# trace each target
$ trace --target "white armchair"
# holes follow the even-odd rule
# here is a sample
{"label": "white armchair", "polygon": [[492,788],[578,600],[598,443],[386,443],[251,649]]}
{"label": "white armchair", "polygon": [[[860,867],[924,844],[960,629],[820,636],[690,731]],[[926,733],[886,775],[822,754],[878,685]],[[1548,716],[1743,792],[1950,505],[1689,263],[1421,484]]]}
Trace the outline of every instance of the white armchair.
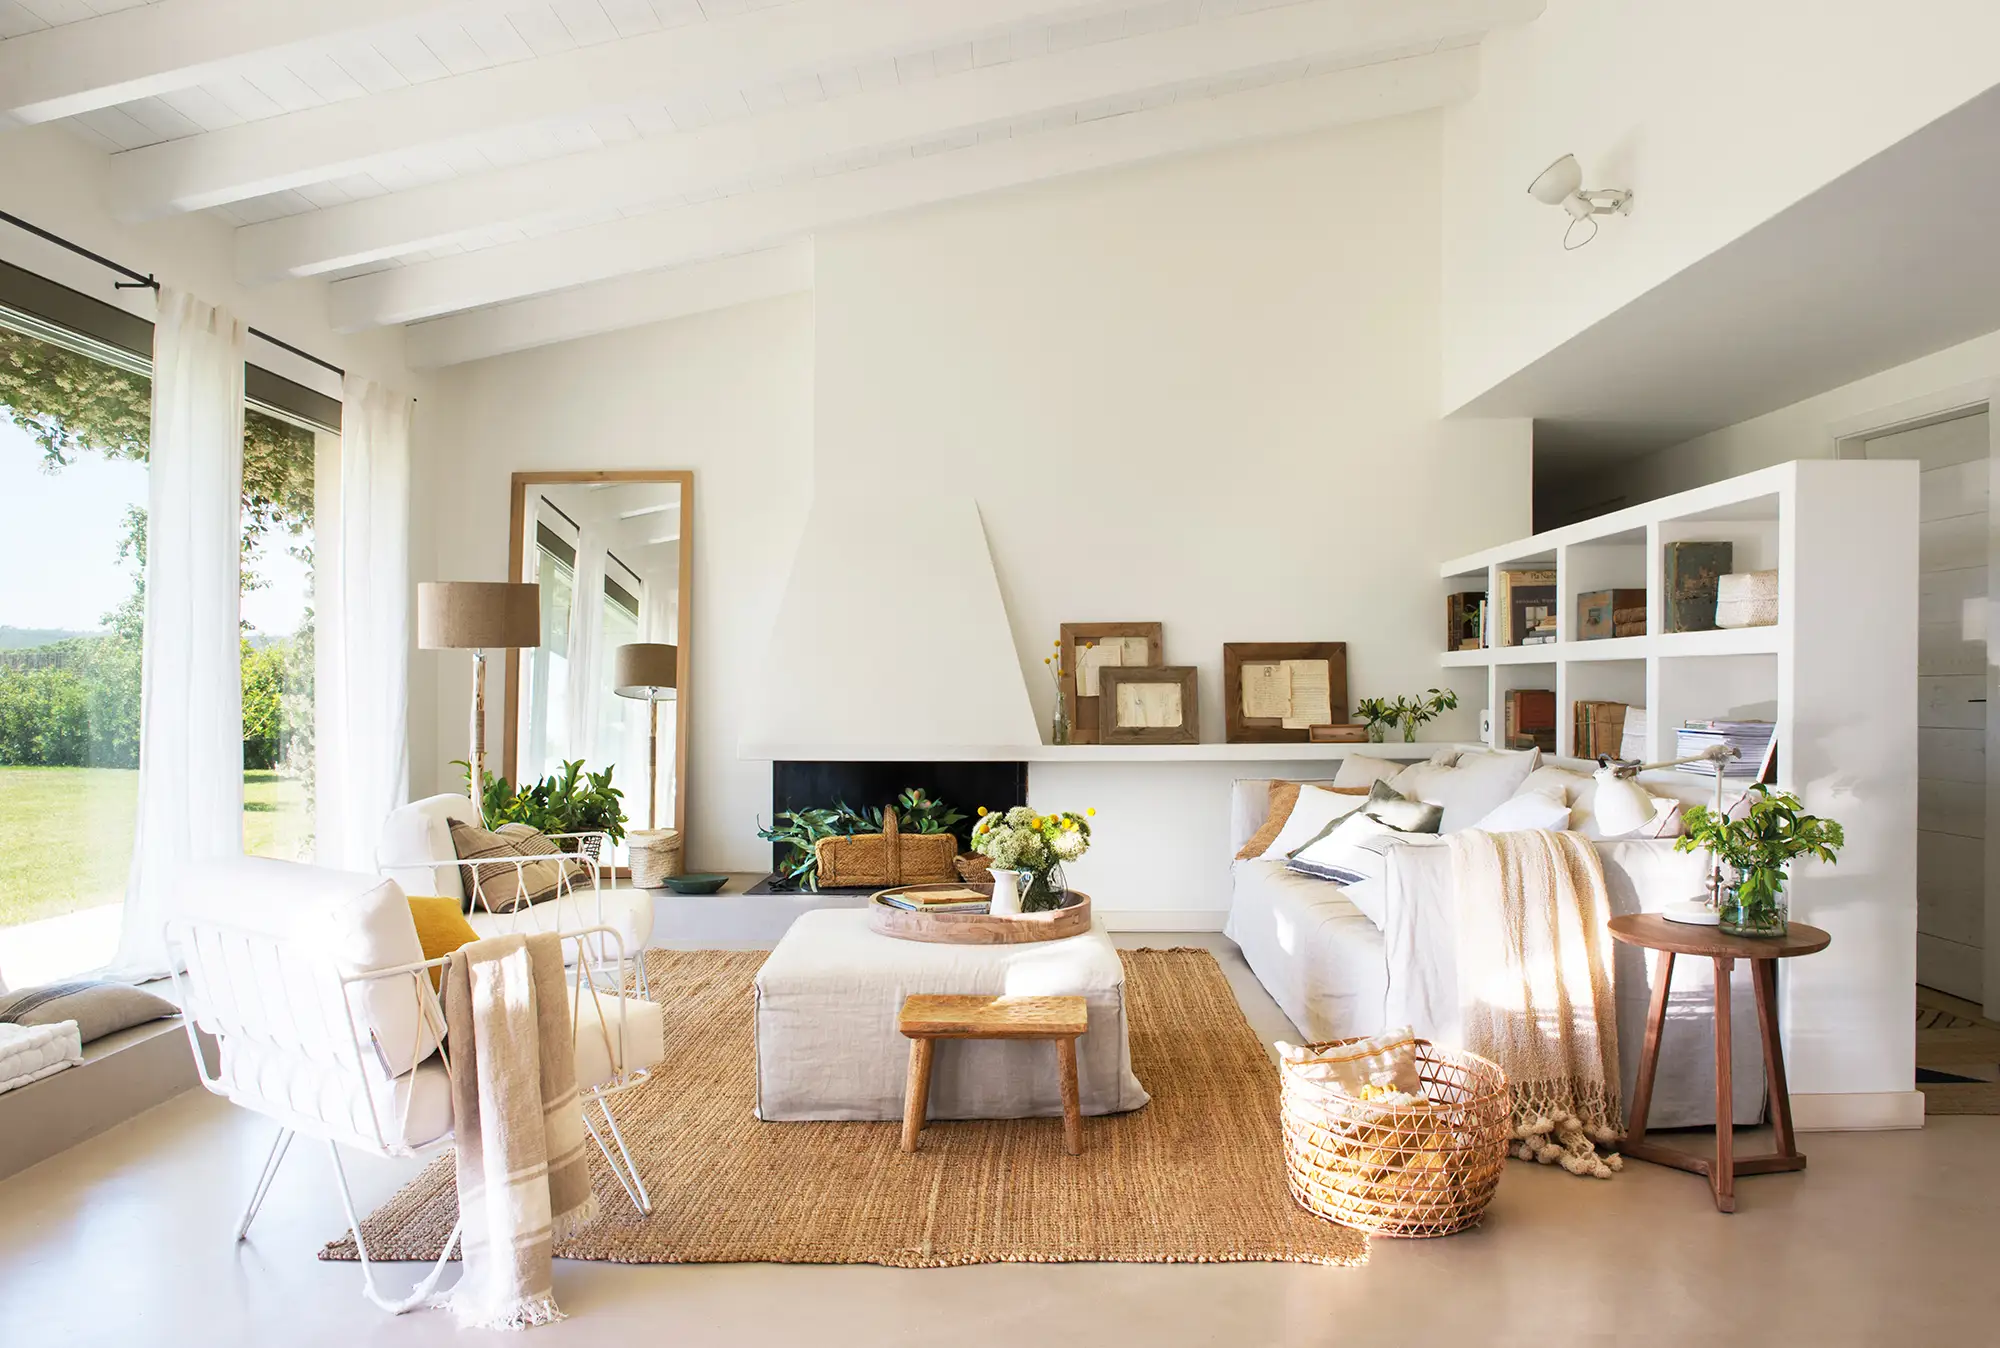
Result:
{"label": "white armchair", "polygon": [[[174,980],[203,1087],[276,1122],[279,1128],[235,1235],[244,1239],[296,1134],[326,1141],[362,1268],[364,1296],[392,1314],[414,1309],[433,1291],[458,1237],[455,1230],[437,1264],[408,1297],[391,1301],[377,1289],[338,1149],[343,1145],[381,1156],[416,1156],[449,1144],[452,1130],[450,1065],[443,1012],[430,972],[445,962],[424,959],[403,891],[391,880],[266,859],[248,858],[193,867],[184,874],[165,936],[178,970]],[[578,975],[571,988],[571,1018],[586,1127],[637,1210],[650,1213],[652,1202],[611,1111],[611,1097],[640,1083],[663,1055],[663,1022],[658,1004],[605,993],[602,985],[623,986],[624,946],[619,932],[601,927],[562,934]],[[196,1031],[212,1036],[219,1050],[211,1070]]]}
{"label": "white armchair", "polygon": [[[531,906],[516,906],[525,892],[521,871],[540,858],[458,859],[449,833],[452,821],[483,827],[477,806],[465,795],[439,794],[402,806],[387,819],[377,862],[380,872],[402,885],[406,893],[451,897],[467,907],[469,923],[483,937],[516,932],[573,931],[606,926],[618,934],[627,952],[640,952],[651,938],[654,912],[652,895],[636,889],[618,889],[605,881],[605,865],[586,859],[587,884],[565,874],[557,897]],[[637,962],[641,996],[651,995],[642,960]],[[609,851],[608,839],[602,840],[600,856]]]}

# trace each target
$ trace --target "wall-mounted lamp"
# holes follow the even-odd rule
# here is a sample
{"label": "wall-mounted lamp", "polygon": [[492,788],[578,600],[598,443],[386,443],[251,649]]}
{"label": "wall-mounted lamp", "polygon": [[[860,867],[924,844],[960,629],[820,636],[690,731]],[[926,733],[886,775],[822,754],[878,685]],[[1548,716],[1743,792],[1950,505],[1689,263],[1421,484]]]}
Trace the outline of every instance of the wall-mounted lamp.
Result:
{"label": "wall-mounted lamp", "polygon": [[[1564,207],[1571,219],[1564,236],[1565,251],[1580,248],[1595,238],[1598,227],[1594,216],[1614,213],[1629,214],[1632,192],[1619,189],[1582,189],[1582,169],[1574,155],[1565,155],[1554,162],[1533,180],[1528,189],[1530,195],[1544,204]],[[1590,222],[1590,232],[1572,243],[1572,236],[1577,224]]]}

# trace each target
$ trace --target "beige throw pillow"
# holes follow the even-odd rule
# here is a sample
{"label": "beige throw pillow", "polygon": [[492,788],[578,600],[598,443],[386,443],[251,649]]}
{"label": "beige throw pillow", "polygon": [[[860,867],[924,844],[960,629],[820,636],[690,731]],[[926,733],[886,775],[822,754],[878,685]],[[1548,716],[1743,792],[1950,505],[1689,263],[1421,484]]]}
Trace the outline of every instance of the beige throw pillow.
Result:
{"label": "beige throw pillow", "polygon": [[[557,896],[569,863],[557,860],[531,861],[517,868],[511,865],[489,864],[477,867],[477,898],[472,875],[465,878],[464,912],[510,913]],[[450,829],[455,855],[461,860],[477,860],[495,863],[514,858],[552,856],[559,851],[546,836],[524,825],[503,825],[501,831],[491,831],[451,819]]]}

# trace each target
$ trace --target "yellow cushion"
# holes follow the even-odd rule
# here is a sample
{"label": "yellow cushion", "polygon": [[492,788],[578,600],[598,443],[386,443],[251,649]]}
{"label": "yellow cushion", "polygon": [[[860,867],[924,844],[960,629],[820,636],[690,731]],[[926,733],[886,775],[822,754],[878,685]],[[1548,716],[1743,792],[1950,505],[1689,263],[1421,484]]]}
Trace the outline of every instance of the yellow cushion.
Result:
{"label": "yellow cushion", "polygon": [[[409,896],[408,901],[425,961],[436,959],[479,939],[461,909],[459,900],[449,897]],[[441,985],[440,970],[432,970],[431,975],[434,987]]]}

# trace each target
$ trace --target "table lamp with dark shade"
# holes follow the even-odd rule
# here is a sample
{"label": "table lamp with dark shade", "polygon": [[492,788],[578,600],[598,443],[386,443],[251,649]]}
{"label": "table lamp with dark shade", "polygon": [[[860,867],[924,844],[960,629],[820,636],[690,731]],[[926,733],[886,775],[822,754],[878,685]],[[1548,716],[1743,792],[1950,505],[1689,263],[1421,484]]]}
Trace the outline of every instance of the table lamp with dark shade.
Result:
{"label": "table lamp with dark shade", "polygon": [[675,645],[660,643],[632,643],[617,647],[614,654],[613,689],[619,696],[645,700],[649,703],[648,829],[657,828],[657,708],[659,700],[675,698],[677,686],[678,649]]}
{"label": "table lamp with dark shade", "polygon": [[474,658],[471,733],[472,793],[476,801],[482,795],[485,776],[485,721],[484,710],[486,651],[538,647],[541,643],[539,585],[524,583],[454,581],[418,584],[418,644],[421,649],[471,649]]}

